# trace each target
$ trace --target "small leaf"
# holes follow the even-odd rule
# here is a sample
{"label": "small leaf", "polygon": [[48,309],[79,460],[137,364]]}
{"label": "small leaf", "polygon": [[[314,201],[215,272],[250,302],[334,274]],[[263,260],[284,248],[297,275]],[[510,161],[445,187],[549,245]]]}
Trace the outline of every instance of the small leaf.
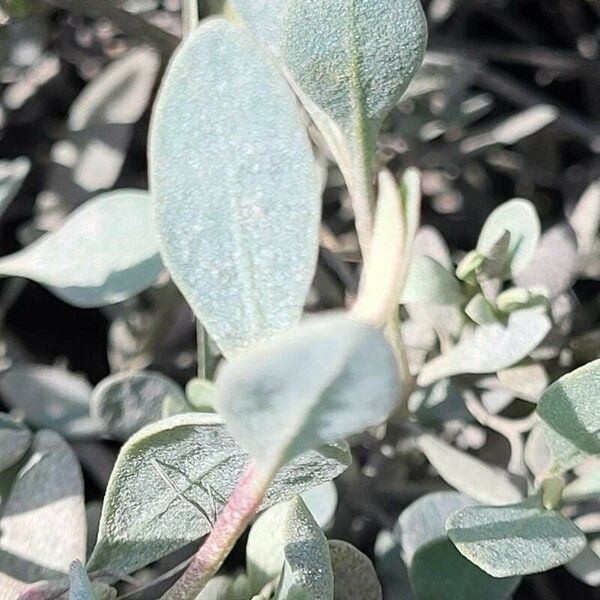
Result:
{"label": "small leaf", "polygon": [[198,378],[194,378],[187,383],[186,390],[187,403],[195,410],[201,412],[214,412],[214,404],[215,387],[213,383],[207,380]]}
{"label": "small leaf", "polygon": [[296,98],[272,58],[248,32],[219,18],[203,24],[185,40],[172,60],[155,107],[150,147],[150,180],[163,256],[172,276],[207,331],[227,357],[256,342],[292,326],[299,320],[316,267],[321,206],[321,183],[312,148]]}
{"label": "small leaf", "polygon": [[421,371],[418,381],[420,386],[425,386],[441,378],[464,373],[479,374],[495,372],[509,367],[521,361],[541,343],[551,328],[551,323],[548,317],[537,308],[515,311],[509,315],[507,324],[500,323],[485,325],[476,328],[471,335],[466,336],[452,349],[429,362]]}
{"label": "small leaf", "polygon": [[333,600],[382,600],[381,586],[371,560],[352,545],[343,541],[333,540],[328,543],[335,585],[334,589]]}
{"label": "small leaf", "polygon": [[150,201],[147,192],[132,190],[121,190],[97,196],[72,213],[57,231],[47,234],[21,251],[0,259],[0,275],[24,277],[45,285],[56,295],[67,302],[80,307],[93,307],[109,305],[132,297],[155,283],[162,269],[151,213]]}
{"label": "small leaf", "polygon": [[488,325],[498,323],[498,318],[495,312],[494,306],[487,299],[483,294],[478,293],[468,303],[464,310],[466,315],[474,322],[479,325]]}
{"label": "small leaf", "polygon": [[412,262],[403,294],[401,300],[402,304],[415,303],[458,304],[463,300],[460,285],[456,278],[439,263],[427,256],[419,256]]}
{"label": "small leaf", "polygon": [[82,563],[78,559],[70,565],[70,583],[69,600],[114,600],[117,596],[117,591],[107,585],[100,583],[91,583]]}
{"label": "small leaf", "polygon": [[441,477],[454,488],[480,502],[497,505],[508,504],[518,502],[523,498],[522,492],[505,471],[488,465],[476,458],[451,446],[431,435],[426,435],[419,436],[419,446],[429,461],[435,468]]}
{"label": "small leaf", "polygon": [[476,506],[461,509],[449,517],[447,524],[448,535],[462,555],[494,577],[505,577],[515,575],[524,575],[541,572],[563,565],[573,559],[585,548],[586,538],[573,522],[556,512],[544,510],[536,498],[520,504],[502,507]]}
{"label": "small leaf", "polygon": [[27,427],[17,421],[7,414],[0,413],[0,473],[17,463],[25,455],[34,437]]}
{"label": "small leaf", "polygon": [[301,495],[303,501],[315,519],[318,525],[323,529],[328,528],[333,522],[338,503],[338,493],[335,485],[331,480],[317,487],[312,488],[308,490]]}
{"label": "small leaf", "polygon": [[88,439],[98,437],[103,430],[102,423],[89,416],[89,405],[92,389],[90,385],[84,378],[69,372],[56,368],[39,365],[16,365],[0,377],[0,393],[8,406],[23,413],[26,421],[34,427],[54,429],[69,439]]}
{"label": "small leaf", "polygon": [[[88,570],[102,569],[117,573],[132,572],[209,533],[216,517],[227,501],[240,478],[249,458],[236,444],[217,414],[189,413],[152,424],[136,434],[123,446],[109,482],[102,512],[98,543],[88,563]],[[336,477],[348,466],[350,460],[346,445],[331,445],[304,454],[280,471],[271,486],[262,505],[263,509]]]}
{"label": "small leaf", "polygon": [[590,456],[600,454],[600,410],[599,405],[600,397],[598,393],[600,386],[600,360],[596,360],[566,375],[550,386],[543,395],[537,407],[537,412],[543,423],[546,440],[553,456],[553,471],[563,471],[573,467]]}
{"label": "small leaf", "polygon": [[224,417],[233,435],[267,473],[276,471],[278,467],[307,450],[362,431],[367,427],[380,423],[399,402],[401,388],[394,355],[382,332],[343,314],[334,313],[313,318],[298,328],[248,351],[223,368],[217,382],[216,406]]}
{"label": "small leaf", "polygon": [[498,371],[497,376],[501,384],[513,394],[522,399],[531,402],[537,403],[547,387],[549,382],[547,373],[543,365],[532,362],[525,362],[508,368]]}
{"label": "small leaf", "polygon": [[477,246],[477,250],[484,255],[488,254],[494,245],[507,230],[510,234],[509,254],[510,262],[510,270],[513,275],[523,270],[532,261],[541,233],[541,223],[534,207],[528,200],[514,199],[501,205],[489,216],[481,232]]}
{"label": "small leaf", "polygon": [[159,373],[146,371],[118,373],[110,376],[101,381],[95,388],[91,396],[90,409],[91,414],[103,422],[107,430],[114,438],[124,441],[143,427],[162,418],[164,400],[168,399],[179,407],[179,412],[185,412],[186,400],[183,392],[176,383]]}
{"label": "small leaf", "polygon": [[598,463],[590,471],[583,474],[564,488],[562,497],[565,502],[578,502],[590,500],[595,500],[600,498],[600,469]]}
{"label": "small leaf", "polygon": [[86,546],[86,525],[83,495],[83,479],[76,457],[65,441],[56,433],[49,431],[41,431],[36,434],[27,461],[20,469],[10,494],[3,508],[0,523],[0,588],[7,598],[14,598],[23,590],[24,584],[46,579],[54,579],[67,575],[72,560],[85,558]]}

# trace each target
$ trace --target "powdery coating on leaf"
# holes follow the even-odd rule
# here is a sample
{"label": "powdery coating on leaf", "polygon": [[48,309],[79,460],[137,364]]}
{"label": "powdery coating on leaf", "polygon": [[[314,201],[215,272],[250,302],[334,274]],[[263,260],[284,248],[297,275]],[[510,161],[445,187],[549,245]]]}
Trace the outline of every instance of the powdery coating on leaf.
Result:
{"label": "powdery coating on leaf", "polygon": [[29,448],[33,437],[32,433],[23,425],[8,415],[0,413],[0,473],[15,464],[22,458]]}
{"label": "powdery coating on leaf", "polygon": [[444,377],[464,373],[479,374],[495,372],[509,367],[521,361],[541,343],[551,328],[550,319],[538,308],[517,310],[509,315],[507,324],[501,323],[489,324],[477,327],[472,334],[465,336],[460,342],[447,352],[433,359],[422,369],[418,379],[419,385],[425,386]]}
{"label": "powdery coating on leaf", "polygon": [[562,471],[575,466],[589,456],[600,454],[600,360],[596,360],[564,376],[547,389],[539,403],[537,411],[542,420],[546,439],[552,455],[555,470]]}
{"label": "powdery coating on leaf", "polygon": [[529,501],[524,503],[505,507],[474,506],[459,510],[448,518],[447,527],[448,535],[459,551],[472,562],[494,577],[504,577],[542,572],[564,564],[577,556],[586,546],[586,538],[574,523],[557,512],[547,511]]}
{"label": "powdery coating on leaf", "polygon": [[172,61],[155,107],[150,148],[151,185],[164,259],[172,275],[208,332],[227,356],[298,322],[316,265],[321,204],[319,174],[297,100],[273,60],[246,31],[217,18],[199,27],[184,43]]}
{"label": "powdery coating on leaf", "polygon": [[333,600],[382,600],[382,591],[378,578],[370,559],[350,544],[337,540],[333,540],[328,543],[335,584]]}
{"label": "powdery coating on leaf", "polygon": [[71,214],[57,231],[47,234],[23,250],[0,260],[0,274],[6,276],[17,276],[29,278],[50,288],[52,292],[69,303],[82,307],[93,307],[109,305],[129,298],[149,287],[157,280],[162,268],[148,193],[137,190],[120,190],[100,195],[86,203]]}
{"label": "powdery coating on leaf", "polygon": [[[218,416],[198,413],[175,416],[149,426],[135,435],[123,446],[108,485],[100,523],[98,543],[88,564],[89,570],[104,569],[117,573],[129,573],[209,533],[218,514],[228,500],[248,461],[248,457],[232,439]],[[303,455],[280,472],[269,489],[261,508],[265,508],[339,475],[351,462],[345,445],[332,446]]]}
{"label": "powdery coating on leaf", "polygon": [[440,477],[456,489],[468,495],[479,502],[497,505],[501,505],[519,502],[523,497],[522,491],[511,479],[508,473],[502,470],[491,466],[465,452],[460,451],[431,435],[422,435],[419,439],[419,446],[427,458],[439,473]]}
{"label": "powdery coating on leaf", "polygon": [[84,560],[86,548],[86,524],[83,494],[83,480],[77,459],[67,443],[56,433],[44,430],[36,433],[27,463],[20,469],[10,495],[4,504],[0,524],[0,590],[10,598],[15,597],[22,587],[22,582],[30,583],[45,579],[59,578],[67,573],[71,562],[76,559]]}
{"label": "powdery coating on leaf", "polygon": [[117,596],[117,591],[105,584],[96,582],[91,583],[82,563],[78,559],[71,564],[69,573],[70,577],[70,581],[69,600],[114,600]]}
{"label": "powdery coating on leaf", "polygon": [[283,48],[287,67],[301,89],[317,106],[330,116],[351,139],[364,136],[362,130],[365,124],[370,129],[368,137],[376,135],[380,123],[399,100],[422,61],[427,37],[425,18],[419,0],[290,0],[288,7]]}
{"label": "powdery coating on leaf", "polygon": [[223,369],[218,377],[215,404],[225,419],[233,435],[257,462],[259,468],[272,471],[306,450],[361,432],[367,427],[382,422],[398,403],[401,389],[397,365],[393,352],[381,331],[338,312],[309,319],[296,329],[246,351]]}
{"label": "powdery coating on leaf", "polygon": [[445,267],[430,257],[421,255],[415,257],[411,264],[401,301],[403,304],[412,303],[457,304],[461,303],[463,299],[459,282]]}

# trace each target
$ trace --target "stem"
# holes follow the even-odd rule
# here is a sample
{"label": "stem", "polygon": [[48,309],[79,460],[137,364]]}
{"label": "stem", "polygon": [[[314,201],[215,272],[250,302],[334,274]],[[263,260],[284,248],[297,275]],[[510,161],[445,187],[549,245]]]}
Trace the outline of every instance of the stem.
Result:
{"label": "stem", "polygon": [[368,181],[362,180],[355,189],[349,189],[355,220],[355,226],[364,262],[367,260],[370,250],[372,240],[374,225],[374,216],[375,192],[373,184]]}
{"label": "stem", "polygon": [[183,575],[175,585],[163,595],[162,600],[193,600],[218,571],[238,540],[249,524],[259,508],[270,482],[271,477],[259,476],[252,463],[246,470],[232,495],[219,516],[211,533],[193,558]]}
{"label": "stem", "polygon": [[181,0],[181,8],[182,26],[183,38],[185,39],[197,28],[199,21],[198,0]]}

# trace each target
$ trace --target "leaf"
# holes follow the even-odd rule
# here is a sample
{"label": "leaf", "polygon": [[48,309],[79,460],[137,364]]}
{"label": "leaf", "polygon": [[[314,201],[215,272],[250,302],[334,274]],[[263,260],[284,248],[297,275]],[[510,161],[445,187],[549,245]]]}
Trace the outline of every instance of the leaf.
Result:
{"label": "leaf", "polygon": [[523,270],[533,259],[541,233],[541,224],[535,208],[528,200],[515,199],[501,205],[487,219],[481,232],[477,246],[477,250],[484,255],[488,254],[494,245],[507,230],[510,234],[509,254],[510,260],[510,271],[513,276]]}
{"label": "leaf", "polygon": [[33,438],[33,436],[29,429],[7,414],[0,413],[0,473],[16,464],[25,454],[29,448]]}
{"label": "leaf", "polygon": [[600,549],[596,540],[590,544],[574,559],[564,566],[576,578],[590,586],[596,587],[600,586],[600,558],[594,548]]}
{"label": "leaf", "polygon": [[538,480],[545,475],[551,465],[551,458],[549,449],[547,445],[542,423],[537,423],[531,431],[529,435],[525,446],[524,459],[527,466]]}
{"label": "leaf", "polygon": [[363,431],[366,427],[380,423],[399,402],[401,388],[394,353],[381,332],[342,313],[333,313],[310,319],[298,328],[251,349],[223,368],[218,378],[215,405],[224,418],[233,436],[256,460],[258,468],[267,473],[276,471],[278,467],[305,451]]}
{"label": "leaf", "polygon": [[8,499],[4,504],[0,521],[0,589],[10,598],[16,597],[26,584],[40,580],[59,578],[67,573],[71,562],[76,559],[84,560],[86,549],[86,525],[83,495],[83,479],[76,457],[65,441],[56,433],[49,431],[40,431],[35,436],[27,461],[20,469]]}
{"label": "leaf", "polygon": [[0,391],[3,401],[11,408],[23,413],[26,421],[34,427],[54,429],[70,439],[88,439],[98,437],[103,430],[102,423],[89,416],[89,405],[92,389],[89,383],[82,377],[60,369],[39,365],[16,365],[0,376]]}
{"label": "leaf", "polygon": [[447,352],[435,358],[425,365],[418,378],[419,385],[425,386],[441,378],[464,373],[479,374],[495,372],[509,367],[521,361],[541,343],[551,328],[551,321],[538,307],[513,312],[509,315],[507,324],[499,323],[479,326],[470,335],[463,337],[459,343]]}
{"label": "leaf", "polygon": [[582,552],[586,544],[586,538],[573,522],[556,512],[544,510],[541,506],[539,500],[534,498],[519,504],[501,507],[479,506],[468,507],[458,511],[449,517],[447,524],[448,535],[462,555],[494,577],[505,577],[515,575],[526,575],[545,571],[565,564]]}
{"label": "leaf", "polygon": [[488,465],[476,458],[464,452],[460,451],[431,435],[426,434],[419,437],[419,446],[429,461],[435,468],[442,479],[459,491],[480,502],[496,505],[508,504],[518,502],[523,498],[522,491],[511,479],[508,473],[500,469]]}
{"label": "leaf", "polygon": [[452,383],[451,379],[443,379],[426,388],[417,388],[411,395],[409,399],[410,410],[421,424],[427,427],[435,427],[450,420],[468,421],[473,419],[465,406],[461,389]]}
{"label": "leaf", "polygon": [[[89,570],[101,569],[116,573],[130,573],[209,533],[216,517],[227,501],[248,462],[248,457],[233,440],[219,417],[213,414],[191,413],[173,417],[151,425],[134,435],[123,447],[109,481],[101,519],[98,543],[87,565]],[[304,454],[280,471],[271,486],[262,505],[263,509],[338,476],[349,465],[350,459],[346,445],[332,445]]]}
{"label": "leaf", "polygon": [[155,107],[150,147],[150,180],[163,257],[172,276],[207,331],[228,358],[244,347],[293,326],[299,319],[316,267],[321,203],[320,177],[304,122],[296,100],[274,61],[247,32],[218,18],[205,23],[186,39],[171,63]]}
{"label": "leaf", "polygon": [[600,498],[600,470],[599,465],[595,465],[590,471],[583,474],[564,488],[562,497],[565,502],[577,502],[591,500],[595,500]]}
{"label": "leaf", "polygon": [[469,301],[464,310],[466,315],[474,322],[479,325],[490,325],[498,322],[498,318],[495,313],[494,306],[487,300],[483,294],[478,293]]}
{"label": "leaf", "polygon": [[371,166],[376,138],[385,117],[397,103],[423,60],[427,35],[425,15],[418,0],[359,0],[331,0],[325,3],[318,0],[290,0],[284,28],[282,52],[287,69],[295,83],[300,99],[325,138],[343,173],[353,196],[371,186]]}
{"label": "leaf", "polygon": [[547,387],[549,382],[547,373],[543,365],[532,362],[525,362],[508,368],[498,371],[497,375],[500,382],[505,388],[520,398],[527,401],[537,403]]}
{"label": "leaf", "polygon": [[336,486],[331,480],[319,486],[309,489],[301,495],[303,501],[313,516],[318,525],[323,529],[330,527],[333,522],[338,503],[338,494]]}
{"label": "leaf", "polygon": [[401,300],[402,304],[415,303],[458,304],[463,300],[460,285],[456,278],[439,263],[428,256],[418,256],[411,264],[405,288]]}
{"label": "leaf", "polygon": [[71,562],[70,571],[70,583],[69,600],[114,600],[117,596],[117,591],[109,586],[102,583],[90,582],[89,578],[82,563],[78,560]]}
{"label": "leaf", "polygon": [[44,285],[60,298],[76,306],[87,308],[108,305],[128,299],[154,284],[162,269],[157,242],[152,221],[150,201],[147,192],[132,190],[121,190],[97,196],[72,213],[57,231],[47,234],[21,251],[0,259],[0,275],[25,277]]}
{"label": "leaf", "polygon": [[212,382],[198,378],[194,378],[187,383],[186,390],[187,403],[195,410],[201,412],[214,412],[213,403],[215,392],[215,387]]}
{"label": "leaf", "polygon": [[0,215],[2,215],[5,211],[18,192],[30,171],[31,164],[29,159],[25,157],[20,157],[11,161],[1,160],[0,163]]}
{"label": "leaf", "polygon": [[376,540],[374,549],[376,569],[382,584],[384,599],[388,599],[415,600],[410,587],[408,571],[404,562],[401,557],[401,552],[400,548],[389,531],[381,531]]}
{"label": "leaf", "polygon": [[195,600],[230,600],[229,591],[232,586],[232,582],[231,578],[224,576],[218,576],[211,579]]}
{"label": "leaf", "polygon": [[186,412],[186,401],[184,393],[175,382],[159,373],[148,371],[118,373],[110,376],[101,381],[94,389],[91,397],[90,408],[91,414],[104,424],[107,430],[114,438],[125,441],[132,435],[143,427],[162,418],[164,401],[168,399],[178,407],[180,412]]}
{"label": "leaf", "polygon": [[598,405],[600,398],[598,391],[600,387],[600,360],[596,360],[566,375],[550,386],[543,395],[537,407],[537,412],[543,423],[545,436],[553,458],[553,470],[557,472],[569,469],[591,456],[600,454],[600,409]]}
{"label": "leaf", "polygon": [[227,0],[225,14],[243,22],[269,50],[277,58],[280,54],[280,45],[288,0]]}
{"label": "leaf", "polygon": [[568,219],[569,223],[575,232],[577,239],[579,252],[584,256],[592,253],[597,243],[600,224],[600,181],[597,180],[592,182],[582,195],[573,211]]}
{"label": "leaf", "polygon": [[250,532],[247,547],[247,571],[252,593],[257,594],[271,581],[282,573],[275,599],[279,600],[297,598],[325,599],[333,597],[333,576],[326,539],[306,506],[299,497],[286,502],[276,505],[259,517]]}
{"label": "leaf", "polygon": [[335,585],[333,600],[382,600],[382,590],[375,570],[369,558],[349,543],[338,540],[330,540],[329,545],[329,550]]}

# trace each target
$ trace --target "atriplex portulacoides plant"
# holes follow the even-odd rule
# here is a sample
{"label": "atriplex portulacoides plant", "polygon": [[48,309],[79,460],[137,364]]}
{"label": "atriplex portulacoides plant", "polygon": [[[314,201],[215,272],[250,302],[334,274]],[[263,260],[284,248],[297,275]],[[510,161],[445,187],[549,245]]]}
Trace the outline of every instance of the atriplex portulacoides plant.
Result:
{"label": "atriplex portulacoides plant", "polygon": [[[50,600],[68,594],[72,600],[116,598],[114,585],[136,571],[206,536],[179,579],[162,597],[168,600],[250,599],[378,600],[383,593],[370,561],[350,544],[327,540],[323,532],[336,508],[332,481],[351,464],[347,438],[372,427],[374,439],[389,451],[401,431],[456,491],[426,495],[405,509],[390,537],[381,536],[377,553],[402,555],[409,571],[412,593],[419,599],[508,599],[523,576],[564,564],[585,578],[600,571],[595,547],[573,521],[580,503],[600,493],[600,361],[590,363],[550,385],[542,362],[556,359],[563,298],[582,264],[574,260],[568,273],[548,273],[542,268],[547,243],[534,207],[525,200],[511,200],[489,216],[476,247],[455,268],[442,242],[420,226],[420,174],[407,169],[399,185],[377,155],[376,140],[387,114],[397,104],[423,59],[427,31],[419,0],[229,0],[224,16],[198,25],[196,2],[184,1],[185,39],[168,68],[154,109],[150,147],[150,193],[126,190],[101,195],[74,212],[59,229],[0,262],[3,275],[33,278],[78,307],[104,306],[128,299],[156,283],[164,265],[198,317],[199,375],[183,392],[168,378],[149,371],[118,373],[101,382],[91,394],[91,413],[54,419],[53,427],[68,437],[108,436],[125,441],[108,485],[96,544],[86,563],[85,526],[81,473],[69,445],[55,431],[36,432],[6,414],[0,422],[2,505],[0,548],[1,599]],[[327,159],[337,163],[350,193],[364,265],[360,290],[350,312],[314,316],[299,323],[315,269]],[[504,435],[512,446],[508,470],[491,466],[448,443],[452,420],[475,421]],[[19,396],[25,381],[36,390],[58,389],[47,372],[25,377],[12,369],[0,383],[7,397]],[[235,577],[217,574],[234,545],[253,521],[246,548],[247,572]],[[497,416],[514,398],[537,403],[537,411],[520,420]],[[214,375],[212,340],[228,362]],[[79,407],[87,392],[71,381],[68,394]],[[36,427],[36,405],[24,410],[27,421]]]}

